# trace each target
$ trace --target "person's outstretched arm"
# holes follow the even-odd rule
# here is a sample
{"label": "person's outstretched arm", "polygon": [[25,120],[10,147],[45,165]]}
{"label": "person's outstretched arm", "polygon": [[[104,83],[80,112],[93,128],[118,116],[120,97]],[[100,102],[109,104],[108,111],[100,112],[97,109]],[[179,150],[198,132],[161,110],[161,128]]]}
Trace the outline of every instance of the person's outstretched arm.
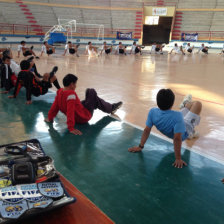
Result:
{"label": "person's outstretched arm", "polygon": [[70,132],[71,133],[75,135],[82,135],[82,132],[77,129],[74,128],[75,124],[75,110],[76,110],[75,106],[75,102],[76,96],[74,95],[69,95],[67,99],[67,123],[68,129]]}
{"label": "person's outstretched arm", "polygon": [[45,122],[53,122],[53,120],[56,116],[59,110],[58,101],[58,95],[56,95],[55,99],[48,113],[48,117],[46,119],[45,117]]}
{"label": "person's outstretched arm", "polygon": [[187,166],[186,162],[184,162],[181,158],[181,153],[182,139],[182,135],[181,133],[178,133],[174,134],[173,144],[174,146],[175,157],[176,159],[174,163],[173,164],[174,167],[178,168],[182,168],[183,166]]}
{"label": "person's outstretched arm", "polygon": [[144,130],[141,138],[141,142],[140,142],[139,146],[135,146],[131,148],[128,149],[129,152],[139,152],[143,150],[141,149],[143,149],[146,142],[150,134],[151,130],[151,127],[150,129],[147,125]]}

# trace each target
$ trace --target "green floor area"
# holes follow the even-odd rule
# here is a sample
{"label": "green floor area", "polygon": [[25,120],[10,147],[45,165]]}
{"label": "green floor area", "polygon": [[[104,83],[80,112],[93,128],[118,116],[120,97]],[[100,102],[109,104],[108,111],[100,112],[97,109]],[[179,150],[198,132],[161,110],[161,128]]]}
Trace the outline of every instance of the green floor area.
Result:
{"label": "green floor area", "polygon": [[119,224],[171,224],[175,223],[188,224],[207,223],[216,224],[223,223],[224,217],[223,209],[224,205],[224,186],[220,181],[224,174],[224,166],[197,154],[183,149],[183,159],[188,163],[188,167],[181,169],[176,169],[172,167],[174,156],[172,144],[157,137],[151,136],[142,153],[134,154],[128,152],[128,147],[139,144],[139,140],[142,132],[138,129],[107,116],[101,118],[94,123],[77,126],[83,133],[82,137],[69,134],[66,128],[66,120],[64,115],[60,114],[53,125],[48,125],[44,123],[43,119],[49,109],[54,97],[53,92],[34,101],[30,106],[25,105],[25,98],[23,93],[17,100],[9,100],[6,95],[0,95],[0,144],[9,143],[34,138],[38,138],[47,154],[54,158],[57,169],[112,219]]}

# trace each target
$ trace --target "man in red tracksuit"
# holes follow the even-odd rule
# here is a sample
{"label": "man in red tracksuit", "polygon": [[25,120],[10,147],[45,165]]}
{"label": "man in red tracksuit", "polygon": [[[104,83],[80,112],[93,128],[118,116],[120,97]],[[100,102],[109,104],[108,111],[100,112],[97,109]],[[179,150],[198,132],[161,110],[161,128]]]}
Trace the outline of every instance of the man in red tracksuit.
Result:
{"label": "man in red tracksuit", "polygon": [[104,112],[109,113],[115,113],[117,109],[118,109],[122,106],[122,102],[114,103],[116,104],[111,104],[98,97],[97,93],[96,93],[95,89],[87,89],[86,92],[85,100],[81,102],[77,95],[75,91],[78,78],[74,74],[69,74],[64,77],[63,82],[64,88],[59,89],[53,104],[48,114],[48,118],[44,118],[46,122],[53,122],[53,120],[56,116],[59,111],[63,112],[67,117],[67,125],[70,133],[77,135],[83,134],[78,130],[74,128],[75,123],[83,124],[88,122],[91,118],[95,109],[99,109]]}

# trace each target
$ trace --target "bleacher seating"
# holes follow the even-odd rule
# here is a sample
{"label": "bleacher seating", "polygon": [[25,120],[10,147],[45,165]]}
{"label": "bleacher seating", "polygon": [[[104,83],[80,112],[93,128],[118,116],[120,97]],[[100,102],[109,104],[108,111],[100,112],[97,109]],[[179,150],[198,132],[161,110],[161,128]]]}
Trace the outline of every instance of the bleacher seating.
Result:
{"label": "bleacher seating", "polygon": [[[104,25],[105,30],[111,30],[111,34],[115,34],[116,30],[123,29],[132,30],[136,30],[136,10],[126,10],[122,11],[114,9],[112,10],[101,10],[100,7],[113,7],[136,8],[140,11],[142,10],[143,2],[135,0],[125,0],[121,1],[115,0],[71,0],[67,0],[66,3],[60,0],[42,0],[41,3],[54,4],[60,4],[95,7],[99,7],[98,9],[52,6],[27,4],[27,8],[32,14],[36,21],[34,24],[42,26],[52,26],[58,24],[58,17],[67,17],[75,19],[77,23],[88,24],[100,24]],[[200,11],[184,11],[182,14],[182,20],[177,29],[187,32],[194,31],[224,31],[223,21],[224,23],[224,12]],[[224,8],[224,0],[167,0],[145,0],[144,5],[156,5],[159,1],[161,5],[168,6],[176,5],[177,9],[199,9],[220,8]],[[0,2],[0,23],[19,24],[29,25],[30,21],[21,9],[18,3],[12,3]],[[36,2],[40,3],[40,1],[34,0],[29,0],[29,2]],[[44,33],[47,30],[43,30]]]}

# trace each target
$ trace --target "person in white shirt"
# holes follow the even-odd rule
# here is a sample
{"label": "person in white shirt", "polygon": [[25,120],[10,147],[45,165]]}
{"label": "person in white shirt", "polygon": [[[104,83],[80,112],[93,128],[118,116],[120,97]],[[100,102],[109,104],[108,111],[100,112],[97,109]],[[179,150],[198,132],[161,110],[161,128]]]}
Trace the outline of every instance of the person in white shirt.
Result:
{"label": "person in white shirt", "polygon": [[192,53],[194,48],[194,46],[191,47],[190,43],[188,43],[185,47],[185,52]]}
{"label": "person in white shirt", "polygon": [[112,44],[111,46],[107,46],[106,42],[104,42],[102,48],[101,49],[101,53],[100,53],[102,56],[103,50],[106,54],[110,54],[112,51]]}
{"label": "person in white shirt", "polygon": [[208,51],[209,47],[208,47],[203,44],[202,44],[197,53],[199,53],[201,51],[206,54],[208,54]]}
{"label": "person in white shirt", "polygon": [[141,53],[139,54],[142,55],[142,51],[141,47],[137,45],[135,41],[134,41],[132,46],[131,49],[130,54],[134,53],[135,54]]}
{"label": "person in white shirt", "polygon": [[89,56],[91,56],[95,54],[97,56],[99,56],[97,51],[97,47],[92,46],[92,42],[88,42],[88,46],[87,44],[85,53],[87,54],[88,52]]}
{"label": "person in white shirt", "polygon": [[44,41],[43,46],[42,44],[41,55],[40,56],[44,55],[42,54],[44,53],[48,55],[48,56],[54,53],[55,53],[55,47],[53,47],[53,46],[48,44],[47,41]]}
{"label": "person in white shirt", "polygon": [[163,49],[164,45],[161,44],[153,43],[151,49],[151,53],[150,51],[151,55],[153,53],[158,53],[163,54]]}
{"label": "person in white shirt", "polygon": [[75,53],[77,57],[79,57],[78,50],[79,44],[77,45],[73,44],[71,41],[67,41],[69,42],[65,45],[65,50],[63,56],[65,56],[68,50],[69,54],[74,55]]}
{"label": "person in white shirt", "polygon": [[24,57],[30,56],[33,55],[37,58],[35,59],[39,59],[38,55],[37,57],[34,51],[33,50],[34,47],[32,46],[29,48],[26,47],[26,43],[25,41],[21,41],[20,45],[18,45],[18,59],[20,56],[20,52],[22,52]]}
{"label": "person in white shirt", "polygon": [[126,55],[126,46],[123,46],[121,41],[120,43],[119,41],[119,45],[118,45],[115,50],[115,54],[119,54],[117,53],[122,54]]}
{"label": "person in white shirt", "polygon": [[176,55],[177,52],[177,54],[181,52],[182,52],[183,55],[185,55],[184,51],[183,50],[182,46],[179,47],[177,43],[176,42],[173,48],[169,53],[170,54],[174,51]]}

